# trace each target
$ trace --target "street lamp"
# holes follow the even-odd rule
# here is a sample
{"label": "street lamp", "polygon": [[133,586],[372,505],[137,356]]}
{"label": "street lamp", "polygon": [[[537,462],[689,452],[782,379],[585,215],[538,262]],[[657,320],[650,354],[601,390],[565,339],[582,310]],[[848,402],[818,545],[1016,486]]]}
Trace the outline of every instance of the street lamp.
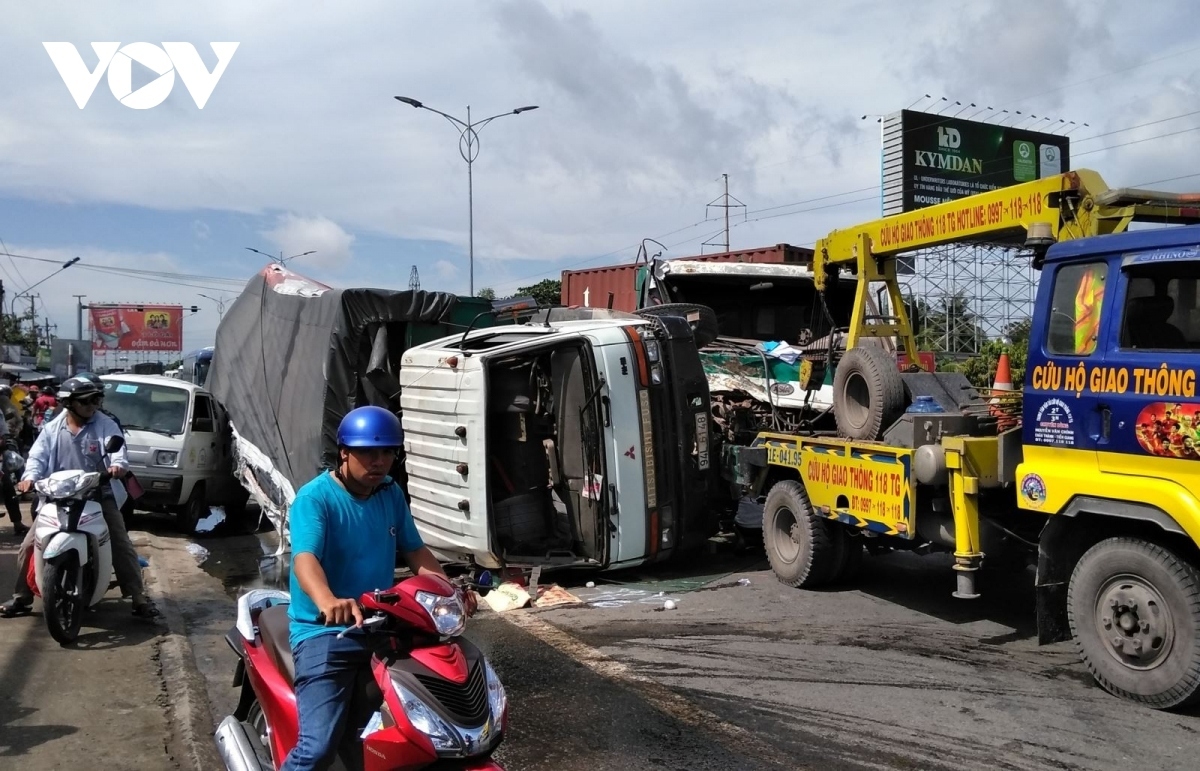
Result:
{"label": "street lamp", "polygon": [[10,315],[15,315],[15,304],[17,299],[23,296],[30,296],[31,290],[69,268],[80,261],[80,257],[77,256],[66,262],[57,270],[31,285],[21,292],[15,295],[10,305]]}
{"label": "street lamp", "polygon": [[312,250],[290,256],[291,257],[284,258],[281,250],[278,257],[272,255],[251,247],[244,247],[248,250],[267,257],[278,264],[283,265],[287,262],[296,258],[305,256],[316,253],[316,251]]}
{"label": "street lamp", "polygon": [[198,293],[199,296],[210,300],[217,304],[219,315],[219,323],[223,319],[223,315],[228,299],[226,298],[218,299],[202,293]]}
{"label": "street lamp", "polygon": [[474,297],[473,270],[473,182],[472,167],[479,151],[478,131],[495,119],[509,115],[516,115],[537,109],[537,105],[525,106],[501,113],[479,121],[471,122],[470,105],[467,106],[467,117],[465,121],[428,106],[417,100],[408,97],[394,96],[396,100],[415,108],[428,110],[442,116],[451,122],[460,133],[459,148],[461,156],[467,164],[468,170],[469,238],[469,295]]}

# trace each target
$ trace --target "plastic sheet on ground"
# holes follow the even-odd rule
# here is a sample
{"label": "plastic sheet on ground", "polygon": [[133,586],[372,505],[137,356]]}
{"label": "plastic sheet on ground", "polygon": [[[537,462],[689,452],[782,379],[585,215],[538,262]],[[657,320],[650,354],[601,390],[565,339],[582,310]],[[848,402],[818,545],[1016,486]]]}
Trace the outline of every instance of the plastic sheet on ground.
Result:
{"label": "plastic sheet on ground", "polygon": [[226,515],[223,507],[209,507],[209,515],[198,521],[195,527],[195,533],[207,533],[211,532],[218,526],[225,521]]}
{"label": "plastic sheet on ground", "polygon": [[487,605],[495,612],[501,613],[525,607],[530,603],[530,596],[526,588],[514,582],[505,582],[494,588],[483,598]]}
{"label": "plastic sheet on ground", "polygon": [[188,543],[186,550],[197,560],[197,564],[202,564],[210,555],[209,550],[196,543]]}

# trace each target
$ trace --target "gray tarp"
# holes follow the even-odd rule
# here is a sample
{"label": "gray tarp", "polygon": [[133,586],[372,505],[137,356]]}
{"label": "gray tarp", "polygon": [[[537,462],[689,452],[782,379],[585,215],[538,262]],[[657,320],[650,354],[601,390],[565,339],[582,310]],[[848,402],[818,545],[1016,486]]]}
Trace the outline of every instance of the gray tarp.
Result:
{"label": "gray tarp", "polygon": [[[387,328],[387,350],[375,349],[376,363],[382,353],[393,375],[404,345],[408,323],[435,323],[453,308],[457,297],[448,293],[370,289],[331,289],[274,264],[252,279],[226,313],[217,331],[214,359],[206,386],[229,413],[241,472],[249,464],[259,486],[284,517],[294,491],[313,478],[336,453],[336,428],[346,413],[355,407],[370,403],[399,408],[366,375],[379,327]],[[264,458],[274,470],[262,468]]]}

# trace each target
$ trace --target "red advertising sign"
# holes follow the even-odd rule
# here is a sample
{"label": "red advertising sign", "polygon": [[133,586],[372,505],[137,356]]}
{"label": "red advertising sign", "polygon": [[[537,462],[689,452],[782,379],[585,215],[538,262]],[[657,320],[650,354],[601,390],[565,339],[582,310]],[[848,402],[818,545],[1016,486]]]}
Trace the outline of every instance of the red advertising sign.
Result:
{"label": "red advertising sign", "polygon": [[91,305],[90,311],[93,351],[182,351],[182,305]]}

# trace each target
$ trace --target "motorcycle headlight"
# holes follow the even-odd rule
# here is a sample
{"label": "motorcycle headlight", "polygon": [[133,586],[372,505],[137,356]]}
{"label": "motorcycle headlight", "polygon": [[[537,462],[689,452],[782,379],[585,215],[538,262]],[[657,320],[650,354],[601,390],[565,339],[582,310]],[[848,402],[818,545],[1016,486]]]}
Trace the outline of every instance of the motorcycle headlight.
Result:
{"label": "motorcycle headlight", "polygon": [[56,473],[35,483],[35,489],[46,498],[59,499],[73,496],[92,488],[99,482],[99,473],[95,472],[83,473],[73,471],[62,474]]}
{"label": "motorcycle headlight", "polygon": [[402,685],[393,680],[393,684],[410,723],[429,738],[437,752],[461,752],[462,748],[456,732],[423,701]]}
{"label": "motorcycle headlight", "polygon": [[466,617],[465,610],[461,601],[456,593],[449,597],[431,592],[417,591],[414,598],[426,609],[433,621],[439,635],[443,637],[452,637],[461,634],[465,627]]}
{"label": "motorcycle headlight", "polygon": [[503,730],[502,724],[507,706],[507,698],[505,689],[490,663],[485,660],[485,670],[490,710],[498,730]]}

